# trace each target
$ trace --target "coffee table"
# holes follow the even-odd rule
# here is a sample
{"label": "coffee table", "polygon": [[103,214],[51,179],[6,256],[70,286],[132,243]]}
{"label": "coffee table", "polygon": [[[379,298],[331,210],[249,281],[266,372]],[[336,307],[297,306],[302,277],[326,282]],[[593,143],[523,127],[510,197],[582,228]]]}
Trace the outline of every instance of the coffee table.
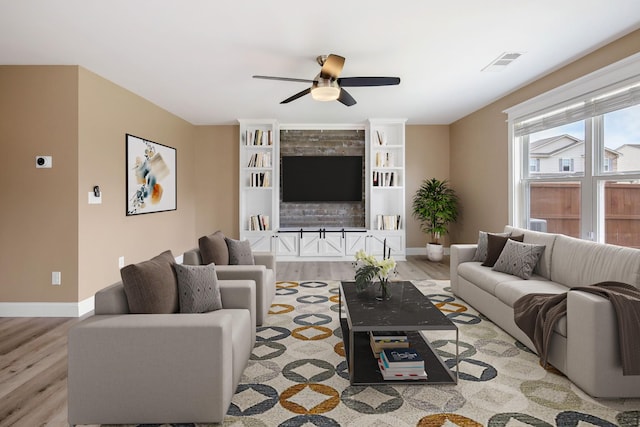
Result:
{"label": "coffee table", "polygon": [[[376,289],[369,289],[361,294],[356,291],[355,283],[342,281],[340,287],[339,314],[351,385],[366,385],[386,383],[421,384],[457,384],[459,374],[458,365],[458,341],[459,335],[457,326],[449,319],[426,297],[410,282],[404,281],[391,283],[392,297],[386,301],[378,301],[375,297]],[[427,379],[413,380],[383,380],[377,361],[370,347],[369,331],[404,331],[412,347],[424,358]],[[437,331],[455,331],[455,372],[442,360],[429,341],[420,331]]]}

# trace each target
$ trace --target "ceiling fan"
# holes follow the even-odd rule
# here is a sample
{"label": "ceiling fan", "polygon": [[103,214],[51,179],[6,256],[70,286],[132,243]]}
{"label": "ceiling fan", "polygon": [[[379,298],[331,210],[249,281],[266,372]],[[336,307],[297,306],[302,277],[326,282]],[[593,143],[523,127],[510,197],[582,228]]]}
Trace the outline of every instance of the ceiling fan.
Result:
{"label": "ceiling fan", "polygon": [[320,101],[330,101],[337,100],[348,107],[356,104],[356,100],[343,88],[346,87],[382,86],[397,85],[401,82],[399,77],[339,77],[344,65],[345,58],[338,55],[331,54],[318,56],[317,61],[321,68],[320,72],[313,80],[293,78],[256,75],[252,78],[311,83],[310,87],[282,101],[281,104],[286,104],[308,94],[312,95],[313,99]]}

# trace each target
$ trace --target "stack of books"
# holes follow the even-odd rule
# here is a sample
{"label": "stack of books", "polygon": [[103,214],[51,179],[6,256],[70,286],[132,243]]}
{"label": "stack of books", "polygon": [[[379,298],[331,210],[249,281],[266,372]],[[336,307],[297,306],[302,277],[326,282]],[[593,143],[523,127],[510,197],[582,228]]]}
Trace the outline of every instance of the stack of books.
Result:
{"label": "stack of books", "polygon": [[409,348],[409,342],[405,333],[400,331],[370,331],[370,344],[373,352],[376,358],[379,358],[382,350],[386,348],[390,349],[393,348]]}
{"label": "stack of books", "polygon": [[394,349],[385,349],[380,353],[380,357],[378,361],[380,371],[384,380],[427,380],[427,375],[425,371],[424,360],[413,348],[396,348]]}

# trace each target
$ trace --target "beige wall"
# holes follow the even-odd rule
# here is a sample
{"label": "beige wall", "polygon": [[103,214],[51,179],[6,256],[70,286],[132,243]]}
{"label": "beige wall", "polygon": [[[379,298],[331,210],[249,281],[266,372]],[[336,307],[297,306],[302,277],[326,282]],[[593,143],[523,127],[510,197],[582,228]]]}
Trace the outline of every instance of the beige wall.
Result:
{"label": "beige wall", "polygon": [[[2,201],[0,253],[0,302],[76,302],[91,296],[98,290],[119,279],[118,256],[125,256],[125,263],[139,262],[170,248],[176,256],[194,245],[195,233],[196,192],[193,165],[195,130],[193,126],[143,99],[84,69],[74,66],[1,66],[0,71],[0,135],[3,152],[0,165],[0,197]],[[125,216],[125,133],[130,133],[177,148],[178,193],[178,210],[130,217]],[[88,205],[88,191],[99,184],[103,193],[103,204]],[[35,169],[35,155],[52,155],[53,169]],[[51,286],[51,271],[62,272],[62,286]]]}
{"label": "beige wall", "polygon": [[[407,125],[405,133],[406,182],[405,199],[406,235],[408,248],[425,247],[428,239],[426,234],[421,231],[420,223],[412,215],[412,205],[413,197],[424,179],[436,178],[441,180],[449,178],[449,125]],[[446,245],[449,239],[445,236],[442,242]]]}
{"label": "beige wall", "polygon": [[640,52],[640,29],[516,91],[454,123],[450,127],[450,173],[452,185],[461,198],[463,207],[461,220],[451,230],[452,243],[476,242],[478,230],[494,231],[503,229],[508,220],[508,161],[507,157],[508,143],[507,116],[501,112],[512,106],[578,78],[631,55]]}
{"label": "beige wall", "polygon": [[[0,301],[7,302],[34,301],[50,301],[54,302],[77,301],[78,230],[77,189],[78,138],[77,125],[78,108],[77,67],[66,66],[42,67],[0,66],[0,145],[2,149],[0,162]],[[50,155],[53,159],[53,169],[35,169],[36,155]],[[51,286],[51,271],[61,271],[63,286]]]}
{"label": "beige wall", "polygon": [[239,125],[228,125],[226,126],[198,126],[196,132],[195,164],[193,168],[196,179],[195,186],[198,194],[195,232],[196,238],[220,230],[226,235],[233,238],[239,238]]}
{"label": "beige wall", "polygon": [[[79,68],[79,150],[77,198],[79,207],[78,240],[79,299],[83,300],[107,285],[119,280],[118,256],[124,256],[126,264],[141,262],[169,248],[176,257],[193,246],[195,238],[196,192],[193,166],[195,139],[195,129],[193,125],[163,110],[140,97],[85,69]],[[177,210],[136,216],[126,216],[125,173],[125,137],[127,133],[175,148],[177,161]],[[87,198],[94,185],[99,185],[102,191],[102,205],[88,205]]]}

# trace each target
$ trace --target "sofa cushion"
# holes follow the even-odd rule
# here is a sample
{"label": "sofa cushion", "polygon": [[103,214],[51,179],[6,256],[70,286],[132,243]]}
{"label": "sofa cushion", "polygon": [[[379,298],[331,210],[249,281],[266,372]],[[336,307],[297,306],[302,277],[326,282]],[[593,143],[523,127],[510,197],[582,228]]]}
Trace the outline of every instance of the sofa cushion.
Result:
{"label": "sofa cushion", "polygon": [[558,235],[555,242],[553,251],[551,277],[553,281],[565,284],[570,287],[590,285],[605,281],[616,281],[630,284],[640,289],[640,250],[626,247],[599,243],[579,239],[563,235]]}
{"label": "sofa cushion", "polygon": [[178,284],[180,313],[203,313],[218,310],[222,308],[221,296],[214,264],[198,266],[176,264],[174,267],[176,271]]}
{"label": "sofa cushion", "polygon": [[509,237],[510,233],[490,233],[482,231],[479,231],[479,233],[476,251],[472,260],[472,261],[477,262],[483,262],[487,259],[488,238],[488,234],[493,234],[501,236],[505,236]]}
{"label": "sofa cushion", "polygon": [[536,266],[545,247],[544,245],[540,245],[523,243],[508,239],[500,255],[493,268],[493,270],[502,272],[516,276],[526,280],[530,278],[533,272],[535,266]]}
{"label": "sofa cushion", "polygon": [[229,258],[229,265],[253,265],[255,264],[250,243],[248,240],[241,241],[228,238],[224,237],[228,248]]}
{"label": "sofa cushion", "polygon": [[208,236],[201,237],[198,241],[202,263],[206,265],[214,262],[217,265],[229,265],[229,253],[224,234],[219,230]]}
{"label": "sofa cushion", "polygon": [[[562,285],[545,279],[540,276],[534,276],[529,280],[525,280],[515,279],[511,281],[505,281],[496,285],[495,290],[495,296],[501,301],[511,308],[519,298],[528,294],[537,293],[541,293],[556,294],[565,293],[570,289]],[[554,330],[566,338],[567,335],[567,320],[565,315],[554,325]]]}
{"label": "sofa cushion", "polygon": [[458,275],[494,296],[496,286],[502,282],[514,280],[514,276],[505,273],[493,271],[491,268],[483,266],[477,262],[466,262],[458,265]]}
{"label": "sofa cushion", "polygon": [[147,261],[126,266],[120,270],[123,284],[129,307],[131,313],[153,314],[174,313],[178,312],[179,304],[177,281],[173,267],[175,260],[172,254],[169,250]]}
{"label": "sofa cushion", "polygon": [[506,226],[504,231],[516,235],[524,234],[523,242],[528,243],[544,245],[545,248],[538,263],[534,269],[534,274],[542,276],[550,280],[551,278],[551,261],[553,248],[557,234],[529,230]]}
{"label": "sofa cushion", "polygon": [[510,239],[522,242],[524,235],[512,236],[501,236],[494,234],[489,233],[488,236],[488,240],[487,255],[486,260],[481,264],[484,266],[493,267],[495,263],[499,257],[508,239]]}

